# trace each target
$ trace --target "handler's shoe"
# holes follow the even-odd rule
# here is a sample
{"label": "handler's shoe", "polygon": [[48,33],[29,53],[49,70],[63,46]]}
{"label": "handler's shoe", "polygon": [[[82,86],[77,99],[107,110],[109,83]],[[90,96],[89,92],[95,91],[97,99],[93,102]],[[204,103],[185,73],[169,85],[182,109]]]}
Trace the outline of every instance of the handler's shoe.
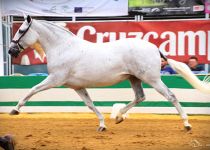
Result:
{"label": "handler's shoe", "polygon": [[7,135],[5,136],[4,137],[4,138],[6,141],[4,148],[6,150],[15,150],[14,147],[15,143],[14,145],[14,140],[12,136],[11,135]]}

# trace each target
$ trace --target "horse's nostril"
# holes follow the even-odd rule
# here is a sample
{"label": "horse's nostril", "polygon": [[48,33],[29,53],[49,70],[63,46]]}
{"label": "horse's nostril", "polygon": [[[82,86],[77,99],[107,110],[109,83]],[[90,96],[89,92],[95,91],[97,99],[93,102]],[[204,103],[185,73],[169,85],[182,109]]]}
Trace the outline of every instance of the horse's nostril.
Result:
{"label": "horse's nostril", "polygon": [[8,52],[11,56],[16,58],[16,56],[17,58],[20,52],[19,49],[14,48],[10,48]]}
{"label": "horse's nostril", "polygon": [[13,49],[9,49],[8,53],[11,55],[16,51]]}

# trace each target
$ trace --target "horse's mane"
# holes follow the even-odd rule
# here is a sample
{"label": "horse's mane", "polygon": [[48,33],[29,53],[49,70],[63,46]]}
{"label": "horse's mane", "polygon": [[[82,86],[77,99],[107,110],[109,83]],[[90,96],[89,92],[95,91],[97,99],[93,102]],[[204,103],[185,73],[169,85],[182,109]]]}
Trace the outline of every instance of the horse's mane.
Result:
{"label": "horse's mane", "polygon": [[42,20],[37,21],[43,23],[44,23],[52,26],[59,29],[64,31],[68,33],[69,34],[74,35],[72,36],[77,36],[70,31],[61,26],[58,25],[48,21]]}

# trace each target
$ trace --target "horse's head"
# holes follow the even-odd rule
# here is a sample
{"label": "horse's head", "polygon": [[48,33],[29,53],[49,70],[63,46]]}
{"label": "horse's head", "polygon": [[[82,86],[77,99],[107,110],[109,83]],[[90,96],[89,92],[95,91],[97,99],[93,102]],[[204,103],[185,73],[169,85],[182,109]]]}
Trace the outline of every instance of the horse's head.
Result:
{"label": "horse's head", "polygon": [[20,52],[37,42],[38,38],[38,34],[33,30],[31,28],[32,23],[32,19],[29,15],[24,17],[25,19],[25,20],[16,33],[12,40],[10,44],[8,53],[13,57],[17,57],[18,56]]}

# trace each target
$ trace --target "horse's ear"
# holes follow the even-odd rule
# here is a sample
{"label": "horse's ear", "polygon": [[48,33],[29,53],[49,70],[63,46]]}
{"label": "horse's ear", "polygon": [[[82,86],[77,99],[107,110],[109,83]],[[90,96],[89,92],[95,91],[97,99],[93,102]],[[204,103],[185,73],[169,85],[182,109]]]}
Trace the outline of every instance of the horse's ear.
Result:
{"label": "horse's ear", "polygon": [[26,19],[28,23],[30,23],[32,19],[28,14]]}
{"label": "horse's ear", "polygon": [[27,15],[23,12],[24,20],[28,19],[27,18]]}

